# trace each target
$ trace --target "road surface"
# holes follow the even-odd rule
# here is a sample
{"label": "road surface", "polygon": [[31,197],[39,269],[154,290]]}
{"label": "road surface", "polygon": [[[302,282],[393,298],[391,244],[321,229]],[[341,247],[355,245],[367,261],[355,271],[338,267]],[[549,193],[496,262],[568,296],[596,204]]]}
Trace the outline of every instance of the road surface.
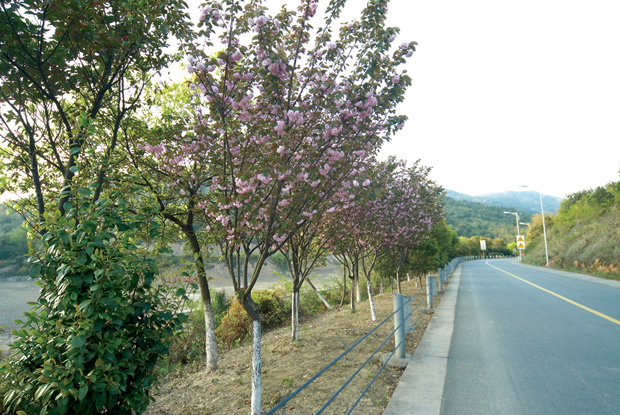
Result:
{"label": "road surface", "polygon": [[462,263],[461,273],[452,340],[449,353],[441,410],[442,415],[493,414],[527,415],[556,414],[620,414],[620,284],[614,282],[596,281],[590,278],[568,277],[566,273],[525,266],[513,260],[491,260]]}

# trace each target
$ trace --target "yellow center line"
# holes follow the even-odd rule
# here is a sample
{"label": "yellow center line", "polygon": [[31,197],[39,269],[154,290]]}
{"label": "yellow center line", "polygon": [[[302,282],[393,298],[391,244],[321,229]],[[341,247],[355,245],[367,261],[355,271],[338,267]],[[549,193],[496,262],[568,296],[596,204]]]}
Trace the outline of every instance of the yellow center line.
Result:
{"label": "yellow center line", "polygon": [[491,267],[496,269],[521,281],[550,294],[573,305],[589,312],[605,319],[620,326],[620,321],[590,308],[549,290],[542,287],[506,271],[492,265],[490,265],[487,260],[486,264]]}

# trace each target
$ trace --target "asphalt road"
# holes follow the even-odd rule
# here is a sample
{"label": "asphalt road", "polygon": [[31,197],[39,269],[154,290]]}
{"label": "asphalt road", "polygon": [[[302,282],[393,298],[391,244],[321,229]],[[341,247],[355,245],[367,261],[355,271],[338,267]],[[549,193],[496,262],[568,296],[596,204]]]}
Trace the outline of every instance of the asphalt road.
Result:
{"label": "asphalt road", "polygon": [[440,413],[447,415],[487,414],[534,415],[551,414],[620,414],[620,284],[525,266],[513,260],[495,260],[491,261],[473,261],[462,264],[459,291]]}

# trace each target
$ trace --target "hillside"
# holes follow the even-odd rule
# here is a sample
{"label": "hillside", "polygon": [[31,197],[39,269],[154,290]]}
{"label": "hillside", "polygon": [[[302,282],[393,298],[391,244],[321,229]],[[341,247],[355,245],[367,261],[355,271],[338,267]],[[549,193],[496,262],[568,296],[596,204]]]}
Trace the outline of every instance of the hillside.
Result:
{"label": "hillside", "polygon": [[[595,189],[581,192],[571,195],[564,201],[562,207],[556,216],[546,216],[546,223],[550,264],[555,268],[585,272],[609,278],[620,279],[620,209],[620,181]],[[541,219],[539,215],[534,218],[533,224],[526,238],[528,242],[525,253],[525,261],[532,264],[545,265],[545,253]]]}
{"label": "hillside", "polygon": [[[460,201],[481,203],[486,205],[511,208],[511,209],[531,214],[540,212],[540,197],[538,192],[534,191],[509,191],[472,196],[456,192],[451,190],[446,191],[448,197]],[[546,212],[554,213],[560,208],[560,204],[562,199],[554,196],[543,195],[543,205]]]}
{"label": "hillside", "polygon": [[[514,209],[507,207],[490,206],[482,203],[470,201],[456,200],[450,197],[445,197],[444,200],[445,207],[446,221],[458,235],[464,237],[480,236],[493,239],[500,238],[508,242],[513,242],[517,231],[516,226],[515,216],[502,213],[505,211],[514,211]],[[529,222],[531,219],[531,214],[519,211],[520,219],[521,222]]]}

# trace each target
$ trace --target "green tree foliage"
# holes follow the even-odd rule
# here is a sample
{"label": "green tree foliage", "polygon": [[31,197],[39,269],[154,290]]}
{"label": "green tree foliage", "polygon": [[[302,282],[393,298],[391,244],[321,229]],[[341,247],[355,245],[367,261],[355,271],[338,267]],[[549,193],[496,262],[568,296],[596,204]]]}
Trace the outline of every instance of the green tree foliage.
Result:
{"label": "green tree foliage", "polygon": [[190,24],[184,11],[185,3],[181,0],[159,0],[140,2],[122,0],[82,1],[0,0],[0,153],[3,191],[8,189],[35,195],[22,201],[23,210],[36,212],[40,223],[45,211],[50,211],[49,203],[63,214],[72,186],[83,187],[94,179],[100,184],[93,197],[99,196],[106,173],[116,153],[124,119],[138,106],[143,87],[153,72],[167,66],[173,58],[162,52],[170,36],[188,37]]}
{"label": "green tree foliage", "polygon": [[[402,265],[401,273],[417,276],[423,275],[430,272],[438,269],[459,255],[459,238],[445,220],[440,220],[432,229],[428,238],[412,247],[409,251]],[[393,260],[389,257],[385,256],[379,259],[376,270],[379,275],[383,278],[394,279],[396,274],[396,267]]]}
{"label": "green tree foliage", "polygon": [[149,212],[138,212],[131,221],[122,220],[129,215],[124,202],[101,199],[95,204],[75,198],[76,203],[67,208],[67,216],[44,213],[47,232],[43,241],[45,249],[31,268],[30,274],[43,289],[32,312],[26,313],[27,322],[16,334],[10,365],[6,366],[3,380],[9,387],[3,403],[9,409],[28,414],[127,414],[142,413],[150,402],[149,391],[154,381],[153,369],[159,356],[167,352],[173,331],[181,325],[184,315],[174,313],[173,295],[164,286],[155,283],[157,269],[151,253],[135,244],[136,231],[147,226],[154,237],[159,227]]}

